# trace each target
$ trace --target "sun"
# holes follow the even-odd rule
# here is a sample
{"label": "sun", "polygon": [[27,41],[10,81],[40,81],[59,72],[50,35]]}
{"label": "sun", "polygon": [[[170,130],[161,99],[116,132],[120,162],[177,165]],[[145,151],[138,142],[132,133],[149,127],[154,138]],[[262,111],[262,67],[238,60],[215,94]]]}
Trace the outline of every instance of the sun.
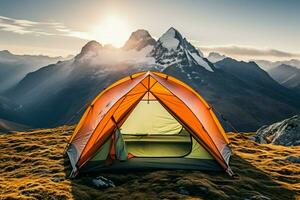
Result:
{"label": "sun", "polygon": [[117,16],[108,16],[95,27],[92,32],[93,37],[98,41],[103,44],[110,44],[116,47],[121,47],[125,42],[128,38],[130,34],[129,27],[125,20],[122,20],[122,18]]}

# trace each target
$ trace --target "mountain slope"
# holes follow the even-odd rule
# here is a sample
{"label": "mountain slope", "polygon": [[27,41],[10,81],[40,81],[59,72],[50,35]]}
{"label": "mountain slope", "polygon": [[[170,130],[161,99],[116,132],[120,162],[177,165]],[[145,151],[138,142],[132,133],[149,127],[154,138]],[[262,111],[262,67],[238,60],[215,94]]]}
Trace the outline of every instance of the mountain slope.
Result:
{"label": "mountain slope", "polygon": [[[230,164],[237,177],[233,178],[228,176],[225,172],[168,170],[129,172],[115,174],[109,173],[86,175],[82,174],[74,179],[67,178],[71,169],[68,159],[63,157],[63,150],[75,127],[64,126],[59,128],[35,130],[30,132],[19,132],[6,135],[0,135],[1,146],[0,151],[0,167],[0,199],[117,199],[215,199],[271,199],[276,200],[300,198],[300,164],[288,160],[289,155],[300,156],[300,147],[284,147],[268,144],[258,144],[239,134],[233,133],[228,134],[232,146],[233,154]],[[91,181],[98,174],[113,181],[116,187],[112,188],[96,188]]]}
{"label": "mountain slope", "polygon": [[284,64],[282,64],[268,71],[269,74],[279,83],[284,86],[288,88],[295,89],[299,89],[300,92],[300,68],[299,68]]}
{"label": "mountain slope", "polygon": [[0,93],[2,93],[16,84],[28,73],[36,70],[43,66],[47,65],[51,63],[55,63],[58,61],[64,59],[61,57],[54,57],[42,56],[20,55],[15,55],[6,50],[2,51],[0,51]]}
{"label": "mountain slope", "polygon": [[9,121],[16,123],[17,122],[21,122],[26,118],[26,114],[23,111],[23,109],[21,105],[17,104],[13,101],[5,97],[1,96],[0,97],[0,119],[6,120]]}
{"label": "mountain slope", "polygon": [[30,129],[31,128],[25,125],[21,124],[6,120],[2,119],[0,119],[0,134],[3,133],[5,133],[17,131],[25,131]]}

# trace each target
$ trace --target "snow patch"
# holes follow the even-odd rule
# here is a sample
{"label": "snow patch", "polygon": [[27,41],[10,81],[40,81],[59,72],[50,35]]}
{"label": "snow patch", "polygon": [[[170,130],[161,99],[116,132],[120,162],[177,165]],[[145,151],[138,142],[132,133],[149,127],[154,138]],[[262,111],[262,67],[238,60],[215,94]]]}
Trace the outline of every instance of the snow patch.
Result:
{"label": "snow patch", "polygon": [[172,29],[168,30],[166,33],[165,32],[159,40],[161,42],[162,46],[168,49],[168,50],[175,49],[177,48],[179,44],[179,40],[176,39],[175,36],[176,33],[174,29]]}
{"label": "snow patch", "polygon": [[196,62],[207,70],[213,72],[213,70],[204,59],[197,54],[195,53],[190,53],[191,55],[194,59],[195,61],[196,59]]}

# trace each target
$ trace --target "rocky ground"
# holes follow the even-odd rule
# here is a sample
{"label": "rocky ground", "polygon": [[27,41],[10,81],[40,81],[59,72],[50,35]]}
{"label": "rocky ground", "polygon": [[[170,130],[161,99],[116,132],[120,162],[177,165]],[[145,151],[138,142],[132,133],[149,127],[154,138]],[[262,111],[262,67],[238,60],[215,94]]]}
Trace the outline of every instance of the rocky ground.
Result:
{"label": "rocky ground", "polygon": [[232,144],[233,153],[231,164],[233,171],[237,174],[236,178],[229,177],[225,172],[173,171],[126,172],[117,174],[99,174],[113,181],[116,187],[101,189],[95,187],[92,183],[93,176],[82,175],[75,179],[67,179],[70,168],[67,158],[62,156],[66,142],[75,127],[64,126],[53,129],[34,130],[30,132],[19,132],[0,135],[0,199],[90,199],[94,200],[101,199],[250,199],[300,199],[300,165],[299,161],[300,153],[300,147],[286,147],[269,144],[258,144],[248,138],[254,134],[228,134]]}

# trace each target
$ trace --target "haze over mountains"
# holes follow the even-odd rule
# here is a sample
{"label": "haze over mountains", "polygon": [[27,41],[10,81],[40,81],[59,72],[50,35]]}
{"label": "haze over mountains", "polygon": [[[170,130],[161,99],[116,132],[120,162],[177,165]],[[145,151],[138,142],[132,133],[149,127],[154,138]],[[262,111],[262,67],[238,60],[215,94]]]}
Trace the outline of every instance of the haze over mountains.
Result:
{"label": "haze over mountains", "polygon": [[294,59],[290,59],[292,60],[278,61],[274,61],[274,62],[263,60],[252,60],[254,61],[265,70],[268,71],[274,68],[283,64],[293,66],[297,68],[300,68],[300,60]]}
{"label": "haze over mountains", "polygon": [[270,70],[269,69],[269,74],[277,81],[281,84],[288,88],[299,90],[300,93],[300,68],[295,67],[290,65],[282,64],[278,66]]}
{"label": "haze over mountains", "polygon": [[[263,60],[252,60],[259,65],[259,67],[266,71],[270,76],[280,84],[288,88],[293,89],[297,92],[300,92],[300,61],[295,59],[291,59],[293,60],[282,61],[278,61],[274,62]],[[207,59],[213,63],[216,63],[228,57],[215,52],[211,52],[208,56]]]}
{"label": "haze over mountains", "polygon": [[[274,68],[284,64],[284,65],[288,65],[293,66],[297,68],[300,68],[300,60],[295,59],[279,61],[273,61],[263,60],[253,59],[249,61],[253,61],[259,65],[263,70],[268,71]],[[217,52],[210,52],[207,58],[207,59],[213,63],[217,62],[227,57],[229,57],[221,54]]]}
{"label": "haze over mountains", "polygon": [[[224,56],[210,55],[208,59],[175,29],[170,27],[156,42],[146,30],[138,30],[132,33],[129,39],[122,48],[115,48],[108,45],[104,46],[95,41],[91,41],[86,44],[78,55],[71,59],[48,65],[28,74],[13,87],[1,95],[6,97],[0,104],[0,118],[12,120],[35,127],[48,126],[54,126],[65,123],[70,120],[75,123],[81,112],[73,118],[74,114],[92,100],[101,90],[122,77],[139,71],[152,70],[161,71],[176,77],[193,87],[219,112],[226,118],[240,131],[255,130],[264,125],[292,116],[300,111],[300,95],[276,82],[254,62],[241,62]],[[208,60],[214,56],[214,64]]]}
{"label": "haze over mountains", "polygon": [[38,69],[42,66],[57,62],[58,61],[64,59],[61,57],[51,57],[39,55],[40,56],[30,55],[15,55],[6,50],[2,50],[4,51],[0,51],[0,93],[8,89],[16,84],[23,78],[24,78],[27,73],[32,72]]}

